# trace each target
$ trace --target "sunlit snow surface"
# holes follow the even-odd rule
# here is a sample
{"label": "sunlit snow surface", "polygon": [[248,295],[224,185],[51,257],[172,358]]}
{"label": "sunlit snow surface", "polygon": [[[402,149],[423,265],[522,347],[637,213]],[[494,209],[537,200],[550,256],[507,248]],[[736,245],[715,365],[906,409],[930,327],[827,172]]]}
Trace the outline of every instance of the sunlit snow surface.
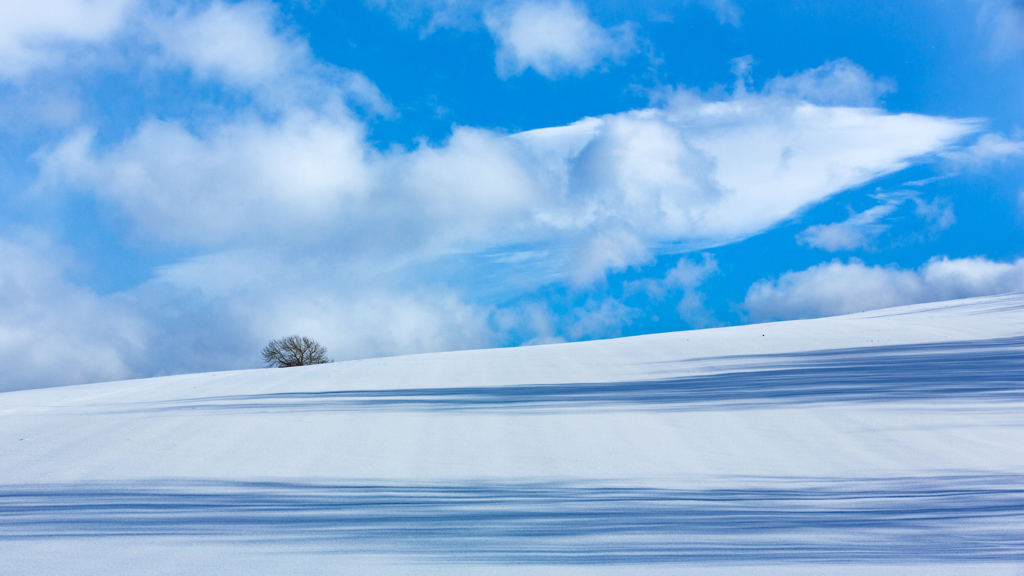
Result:
{"label": "sunlit snow surface", "polygon": [[397,357],[300,368],[211,373],[0,394],[0,574],[1024,574],[1024,293],[884,310],[834,318],[665,334],[584,343]]}

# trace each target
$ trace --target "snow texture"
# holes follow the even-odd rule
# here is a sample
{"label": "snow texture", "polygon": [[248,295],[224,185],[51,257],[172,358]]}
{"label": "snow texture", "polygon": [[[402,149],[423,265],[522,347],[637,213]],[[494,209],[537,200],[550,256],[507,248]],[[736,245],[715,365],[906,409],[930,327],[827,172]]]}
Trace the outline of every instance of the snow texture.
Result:
{"label": "snow texture", "polygon": [[543,346],[416,355],[296,368],[210,373],[3,393],[0,401],[0,574],[647,574],[1024,574],[1024,293],[911,306],[838,317]]}

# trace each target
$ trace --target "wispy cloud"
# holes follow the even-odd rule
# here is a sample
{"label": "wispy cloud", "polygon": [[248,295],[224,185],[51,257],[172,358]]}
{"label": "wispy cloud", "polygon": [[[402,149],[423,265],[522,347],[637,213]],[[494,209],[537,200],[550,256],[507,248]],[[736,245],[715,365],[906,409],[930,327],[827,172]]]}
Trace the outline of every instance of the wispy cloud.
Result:
{"label": "wispy cloud", "polygon": [[633,319],[640,315],[640,311],[625,305],[620,301],[610,298],[605,298],[598,300],[589,300],[582,306],[575,308],[570,312],[568,334],[574,340],[620,336],[624,326],[629,324]]}
{"label": "wispy cloud", "polygon": [[1012,159],[1016,157],[1024,157],[1024,141],[1008,139],[998,134],[989,133],[981,135],[972,145],[940,153],[940,157],[950,163],[953,169],[977,169],[995,163]]}
{"label": "wispy cloud", "polygon": [[685,257],[680,259],[675,266],[666,275],[664,283],[669,289],[673,288],[682,289],[683,295],[677,305],[676,310],[684,321],[692,328],[704,328],[720,325],[712,313],[705,305],[705,294],[698,289],[708,278],[719,272],[717,260],[710,254],[704,253],[700,262],[692,261]]}
{"label": "wispy cloud", "polygon": [[777,76],[766,83],[764,90],[769,95],[780,97],[797,99],[824,105],[876,106],[883,95],[896,90],[896,83],[890,79],[876,79],[860,66],[847,59],[841,59],[827,62],[821,66],[789,76]]}
{"label": "wispy cloud", "polygon": [[743,13],[742,9],[730,0],[686,0],[705,7],[714,12],[720,24],[728,24],[736,27],[740,26]]}
{"label": "wispy cloud", "polygon": [[796,236],[797,241],[802,244],[831,251],[850,250],[868,246],[879,236],[887,230],[890,226],[879,221],[896,210],[900,204],[888,202],[874,207],[862,212],[853,214],[847,220],[837,223],[811,226]]}
{"label": "wispy cloud", "polygon": [[930,202],[923,201],[916,192],[898,192],[877,194],[873,196],[881,203],[862,212],[852,213],[849,218],[841,222],[810,226],[796,236],[797,242],[811,247],[823,249],[832,252],[872,247],[876,240],[892,226],[884,220],[907,202],[912,202],[915,207],[915,214],[926,221],[931,232],[936,232],[947,229],[956,222],[952,202],[945,198],[935,198]]}
{"label": "wispy cloud", "polygon": [[949,229],[956,221],[952,201],[947,198],[937,197],[930,202],[926,202],[915,195],[911,197],[915,204],[915,214],[928,222],[930,231],[934,232]]}
{"label": "wispy cloud", "polygon": [[1019,0],[973,0],[974,4],[978,6],[978,24],[980,28],[990,39],[992,54],[997,58],[1001,59],[1008,58],[1024,51],[1024,4]]}
{"label": "wispy cloud", "polygon": [[699,260],[684,256],[679,258],[675,266],[668,271],[662,279],[644,279],[627,283],[625,287],[626,293],[643,292],[653,301],[660,301],[670,296],[679,298],[675,311],[692,328],[703,328],[720,325],[711,311],[705,307],[705,293],[699,288],[710,277],[719,273],[718,262],[711,253],[702,253]]}
{"label": "wispy cloud", "polygon": [[1024,157],[1024,142],[1019,137],[1011,139],[995,133],[986,133],[981,135],[972,143],[965,145],[955,145],[937,153],[939,174],[927,178],[905,182],[903,186],[921,187],[936,182],[949,179],[964,173],[980,173],[997,166],[1011,163]]}

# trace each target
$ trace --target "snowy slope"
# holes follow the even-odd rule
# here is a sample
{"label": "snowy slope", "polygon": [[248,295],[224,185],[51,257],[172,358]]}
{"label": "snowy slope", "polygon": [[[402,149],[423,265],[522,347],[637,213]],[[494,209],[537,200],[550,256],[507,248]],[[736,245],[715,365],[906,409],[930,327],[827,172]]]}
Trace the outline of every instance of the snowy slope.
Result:
{"label": "snowy slope", "polygon": [[1024,293],[904,307],[839,317],[544,346],[417,355],[299,368],[210,373],[0,394],[0,574],[564,574],[1024,574]]}

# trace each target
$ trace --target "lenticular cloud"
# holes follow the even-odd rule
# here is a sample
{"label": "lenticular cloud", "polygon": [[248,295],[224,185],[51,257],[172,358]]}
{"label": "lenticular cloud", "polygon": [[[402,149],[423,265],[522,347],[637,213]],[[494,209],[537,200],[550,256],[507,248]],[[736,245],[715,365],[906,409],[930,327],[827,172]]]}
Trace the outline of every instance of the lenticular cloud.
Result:
{"label": "lenticular cloud", "polygon": [[550,165],[560,158],[561,199],[556,212],[542,215],[555,227],[584,229],[610,227],[631,229],[651,244],[684,243],[696,248],[741,239],[766,229],[793,215],[796,211],[845,190],[907,166],[916,157],[945,148],[975,128],[973,122],[909,114],[891,115],[875,108],[829,107],[752,95],[723,102],[708,102],[683,94],[669,101],[667,107],[634,111],[581,122],[566,128],[533,131],[512,136]]}

